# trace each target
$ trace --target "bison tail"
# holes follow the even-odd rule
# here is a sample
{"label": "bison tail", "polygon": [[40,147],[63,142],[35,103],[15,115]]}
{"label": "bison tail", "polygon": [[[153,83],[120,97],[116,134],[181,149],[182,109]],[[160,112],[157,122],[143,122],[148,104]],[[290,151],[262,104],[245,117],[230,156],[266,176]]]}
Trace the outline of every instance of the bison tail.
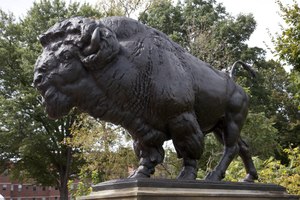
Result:
{"label": "bison tail", "polygon": [[256,78],[256,73],[252,68],[252,67],[244,62],[239,60],[240,61],[236,61],[232,66],[230,70],[229,74],[231,78],[235,79],[235,77],[238,65],[241,65],[243,68],[244,69],[248,71],[250,75],[254,78]]}

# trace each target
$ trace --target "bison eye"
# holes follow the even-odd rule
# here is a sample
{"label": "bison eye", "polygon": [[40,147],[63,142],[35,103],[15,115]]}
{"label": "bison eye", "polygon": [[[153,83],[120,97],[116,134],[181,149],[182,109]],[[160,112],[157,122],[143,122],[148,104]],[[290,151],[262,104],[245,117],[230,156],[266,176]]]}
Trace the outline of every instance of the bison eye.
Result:
{"label": "bison eye", "polygon": [[73,58],[73,54],[69,51],[64,51],[62,54],[62,59],[65,60],[69,60]]}

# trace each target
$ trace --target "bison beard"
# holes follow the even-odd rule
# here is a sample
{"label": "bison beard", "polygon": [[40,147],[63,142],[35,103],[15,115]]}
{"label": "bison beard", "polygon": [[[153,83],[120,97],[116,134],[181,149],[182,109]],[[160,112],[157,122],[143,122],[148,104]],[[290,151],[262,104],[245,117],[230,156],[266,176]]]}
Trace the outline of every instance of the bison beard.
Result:
{"label": "bison beard", "polygon": [[44,96],[44,101],[43,103],[46,107],[46,112],[47,112],[49,117],[53,119],[56,119],[65,115],[69,113],[70,109],[74,106],[72,106],[70,97],[69,97],[64,94],[60,92],[55,90],[54,88],[51,88],[47,90]]}
{"label": "bison beard", "polygon": [[[179,158],[183,158],[183,166],[178,179],[195,179],[197,175],[197,161],[201,156],[204,146],[204,135],[212,131],[224,145],[224,151],[221,160],[212,172],[207,175],[206,180],[218,181],[224,178],[225,172],[233,158],[237,155],[241,156],[245,166],[247,174],[245,181],[254,181],[258,177],[247,145],[239,136],[248,111],[248,97],[241,87],[236,84],[229,74],[214,69],[206,63],[194,57],[160,31],[142,24],[137,21],[123,17],[111,17],[102,19],[98,21],[80,17],[75,17],[58,23],[41,36],[40,40],[44,48],[43,52],[36,63],[34,74],[34,84],[46,100],[46,111],[50,117],[55,118],[65,115],[73,106],[101,120],[120,124],[129,131],[134,141],[134,150],[140,161],[140,165],[129,178],[145,178],[154,173],[155,166],[163,161],[164,157],[163,142],[172,139]],[[254,76],[254,71],[245,63],[238,61],[232,66],[231,74],[239,63]],[[60,82],[48,82],[52,72],[60,75]],[[69,89],[65,89],[66,84]]]}

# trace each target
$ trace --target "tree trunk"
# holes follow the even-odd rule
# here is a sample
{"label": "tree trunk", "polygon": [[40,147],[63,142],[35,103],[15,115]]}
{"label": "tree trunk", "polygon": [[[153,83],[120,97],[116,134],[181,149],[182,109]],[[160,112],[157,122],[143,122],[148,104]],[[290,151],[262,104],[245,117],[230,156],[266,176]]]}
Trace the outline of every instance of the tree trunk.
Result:
{"label": "tree trunk", "polygon": [[59,190],[60,192],[60,199],[63,200],[68,200],[68,188],[67,183],[63,183],[63,185],[62,183]]}
{"label": "tree trunk", "polygon": [[71,147],[67,146],[66,149],[65,153],[66,153],[65,157],[66,159],[66,163],[62,163],[60,171],[60,185],[59,189],[60,193],[60,199],[63,200],[68,200],[69,192],[68,188],[69,174],[72,162],[72,151]]}

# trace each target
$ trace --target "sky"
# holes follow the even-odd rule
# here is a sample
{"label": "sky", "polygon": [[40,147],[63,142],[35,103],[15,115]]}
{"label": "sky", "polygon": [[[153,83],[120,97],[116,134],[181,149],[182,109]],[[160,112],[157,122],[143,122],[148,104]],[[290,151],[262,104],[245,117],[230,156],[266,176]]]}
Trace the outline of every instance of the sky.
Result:
{"label": "sky", "polygon": [[[276,31],[280,33],[280,24],[284,26],[284,23],[279,15],[279,8],[275,0],[217,0],[217,2],[221,3],[225,6],[227,11],[234,16],[236,16],[241,13],[246,14],[252,13],[257,23],[256,29],[247,43],[251,47],[256,46],[267,50],[266,44],[272,49],[273,47],[269,33],[275,35]],[[0,0],[0,8],[5,11],[9,11],[13,13],[17,17],[24,17],[29,9],[33,4],[34,0]],[[275,56],[269,51],[267,51],[267,59],[271,59]],[[85,0],[93,5],[98,1],[96,0]],[[282,0],[282,2],[288,2],[292,3],[292,0]],[[296,1],[300,4],[300,0]],[[72,0],[66,0],[67,2]]]}
{"label": "sky", "polygon": [[[274,36],[276,33],[280,33],[281,31],[280,27],[286,25],[282,19],[279,14],[280,9],[275,0],[217,0],[217,2],[222,3],[225,7],[227,11],[234,16],[236,16],[239,14],[248,14],[252,13],[257,23],[256,29],[252,35],[247,43],[251,47],[255,46],[260,47],[267,50],[267,47],[273,49],[274,47],[271,40],[270,34]],[[275,56],[268,50],[266,57],[271,60]],[[285,2],[292,2],[291,0]],[[297,0],[298,3],[300,0]],[[284,2],[284,0],[281,1]]]}

